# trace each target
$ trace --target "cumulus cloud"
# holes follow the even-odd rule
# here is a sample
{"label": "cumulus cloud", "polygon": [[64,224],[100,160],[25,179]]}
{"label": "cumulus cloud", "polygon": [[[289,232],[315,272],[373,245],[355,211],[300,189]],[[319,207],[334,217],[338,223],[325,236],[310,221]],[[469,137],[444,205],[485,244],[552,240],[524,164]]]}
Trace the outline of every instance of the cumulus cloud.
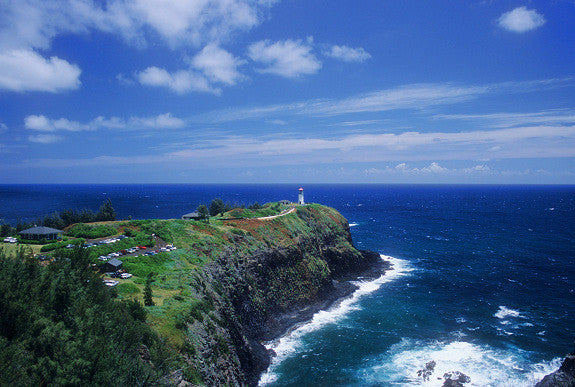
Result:
{"label": "cumulus cloud", "polygon": [[[239,30],[248,30],[259,24],[260,12],[269,5],[264,2],[249,0],[206,0],[202,1],[190,0],[180,0],[164,1],[160,3],[156,0],[135,0],[130,2],[118,1],[110,2],[114,5],[112,16],[119,25],[120,29],[125,35],[129,36],[146,27],[153,29],[163,38],[174,45],[187,44],[199,45],[207,41],[219,41],[228,37],[230,33]],[[127,19],[128,21],[123,24],[118,23]]]}
{"label": "cumulus cloud", "polygon": [[49,132],[68,131],[68,132],[89,131],[94,131],[102,129],[115,129],[128,130],[151,129],[178,129],[185,126],[185,122],[181,119],[173,116],[169,113],[151,117],[131,117],[127,120],[116,117],[107,118],[103,117],[98,117],[90,122],[84,123],[69,120],[65,118],[54,119],[50,119],[42,115],[31,115],[26,117],[24,121],[25,127],[30,130]]}
{"label": "cumulus cloud", "polygon": [[273,74],[289,78],[296,78],[305,75],[314,74],[318,72],[321,67],[321,63],[312,52],[312,40],[310,37],[307,41],[295,40],[286,40],[273,43],[268,40],[261,41],[253,44],[248,48],[248,56],[254,61],[267,66],[258,70],[259,72]]}
{"label": "cumulus cloud", "polygon": [[361,47],[355,48],[350,48],[352,47],[334,45],[326,54],[328,56],[333,58],[342,60],[348,62],[363,62],[371,58],[371,55]]}
{"label": "cumulus cloud", "polygon": [[523,6],[516,8],[511,11],[505,13],[498,19],[499,26],[509,31],[518,33],[522,33],[541,27],[546,21],[543,15],[538,13],[536,10],[530,10]]}
{"label": "cumulus cloud", "polygon": [[36,48],[49,48],[52,38],[65,33],[87,33],[91,30],[98,30],[115,34],[134,44],[141,45],[158,38],[173,46],[198,46],[207,42],[226,40],[235,31],[248,30],[259,24],[265,11],[276,2],[270,1],[244,0],[173,0],[167,1],[143,0],[5,0],[2,3],[2,18],[4,22],[0,28],[0,49],[29,47]]}
{"label": "cumulus cloud", "polygon": [[234,85],[243,77],[236,68],[244,62],[236,58],[230,53],[214,44],[209,44],[200,51],[192,60],[192,66],[200,71],[209,79],[214,82],[222,83],[228,85]]}
{"label": "cumulus cloud", "polygon": [[208,80],[202,76],[186,70],[181,70],[171,73],[164,69],[153,66],[135,74],[137,79],[143,85],[159,87],[165,87],[179,94],[186,93],[192,91],[209,92],[218,94],[219,90],[212,88],[209,84]]}
{"label": "cumulus cloud", "polygon": [[[115,35],[136,46],[145,46],[151,42],[161,41],[174,48],[187,46],[198,47],[209,42],[224,41],[234,32],[250,29],[260,23],[266,10],[276,1],[242,0],[172,0],[168,1],[140,0],[3,0],[0,12],[0,90],[19,91],[40,91],[57,92],[80,87],[80,69],[63,59],[55,57],[47,59],[38,54],[37,49],[49,49],[53,38],[67,34],[86,34],[92,31],[101,31]],[[187,71],[172,73],[152,68],[143,71],[142,80],[148,84],[162,85],[180,93],[192,90],[214,92],[220,91],[210,86],[203,76]],[[207,51],[197,60],[208,79],[227,84],[234,84],[240,78],[233,66],[238,64],[224,52],[216,50],[215,46],[207,45]]]}
{"label": "cumulus cloud", "polygon": [[220,85],[230,86],[235,84],[245,78],[237,69],[244,62],[227,51],[214,44],[209,44],[190,60],[190,68],[181,70],[171,73],[165,69],[152,66],[135,74],[137,79],[143,85],[159,87],[165,87],[177,93],[182,94],[193,91],[217,94],[221,93]]}
{"label": "cumulus cloud", "polygon": [[0,52],[0,90],[4,90],[20,92],[32,91],[57,92],[74,89],[77,89],[81,84],[79,77],[81,72],[79,68],[62,59],[55,57],[46,59],[33,51],[27,50],[12,50],[5,52]]}

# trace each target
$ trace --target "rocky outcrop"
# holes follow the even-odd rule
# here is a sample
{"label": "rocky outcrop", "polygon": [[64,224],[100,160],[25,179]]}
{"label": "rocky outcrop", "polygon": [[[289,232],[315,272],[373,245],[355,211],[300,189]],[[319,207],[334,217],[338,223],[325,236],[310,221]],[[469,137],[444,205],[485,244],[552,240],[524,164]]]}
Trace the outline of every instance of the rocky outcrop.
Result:
{"label": "rocky outcrop", "polygon": [[575,348],[574,351],[565,358],[560,368],[556,371],[544,377],[540,382],[536,384],[536,387],[575,387]]}

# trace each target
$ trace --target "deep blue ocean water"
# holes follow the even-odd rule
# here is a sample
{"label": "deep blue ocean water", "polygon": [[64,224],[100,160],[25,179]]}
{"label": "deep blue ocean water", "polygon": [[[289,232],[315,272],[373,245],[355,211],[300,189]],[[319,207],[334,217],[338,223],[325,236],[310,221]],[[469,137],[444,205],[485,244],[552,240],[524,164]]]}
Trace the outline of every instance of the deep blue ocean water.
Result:
{"label": "deep blue ocean water", "polygon": [[[443,372],[460,371],[470,376],[472,385],[530,386],[560,364],[560,358],[572,350],[575,339],[575,186],[410,186],[314,185],[305,187],[306,201],[324,204],[338,209],[350,222],[354,241],[359,248],[374,250],[393,263],[395,269],[376,281],[358,282],[361,290],[329,311],[322,312],[278,341],[266,344],[278,354],[262,381],[264,385],[357,385],[441,385]],[[30,221],[66,208],[97,210],[104,199],[110,198],[120,218],[170,218],[179,217],[216,197],[232,202],[254,203],[297,198],[297,185],[227,185],[23,186],[0,185],[0,220],[15,224],[17,220]],[[436,362],[436,371],[426,382],[416,373],[432,360]]]}

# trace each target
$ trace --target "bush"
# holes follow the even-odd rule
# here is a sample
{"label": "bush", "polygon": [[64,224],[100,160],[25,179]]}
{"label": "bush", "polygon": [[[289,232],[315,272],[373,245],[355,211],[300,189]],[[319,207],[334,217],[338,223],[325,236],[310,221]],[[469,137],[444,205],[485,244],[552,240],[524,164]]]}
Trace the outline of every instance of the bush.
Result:
{"label": "bush", "polygon": [[82,223],[77,224],[72,226],[65,234],[75,237],[80,237],[89,239],[93,239],[106,237],[111,236],[117,233],[117,229],[109,225],[97,225],[93,226]]}
{"label": "bush", "polygon": [[85,241],[85,240],[81,238],[70,241],[64,241],[47,244],[43,246],[40,250],[42,252],[46,252],[55,250],[59,248],[63,248],[70,244],[77,246],[78,246],[82,245]]}

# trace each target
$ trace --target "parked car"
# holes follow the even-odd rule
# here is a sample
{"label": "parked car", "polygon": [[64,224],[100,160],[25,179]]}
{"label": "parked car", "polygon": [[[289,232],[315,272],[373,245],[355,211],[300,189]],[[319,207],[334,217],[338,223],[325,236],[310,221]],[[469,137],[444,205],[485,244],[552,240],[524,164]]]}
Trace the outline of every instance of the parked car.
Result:
{"label": "parked car", "polygon": [[120,276],[120,278],[125,279],[131,278],[132,276],[132,274],[128,273],[122,273]]}

